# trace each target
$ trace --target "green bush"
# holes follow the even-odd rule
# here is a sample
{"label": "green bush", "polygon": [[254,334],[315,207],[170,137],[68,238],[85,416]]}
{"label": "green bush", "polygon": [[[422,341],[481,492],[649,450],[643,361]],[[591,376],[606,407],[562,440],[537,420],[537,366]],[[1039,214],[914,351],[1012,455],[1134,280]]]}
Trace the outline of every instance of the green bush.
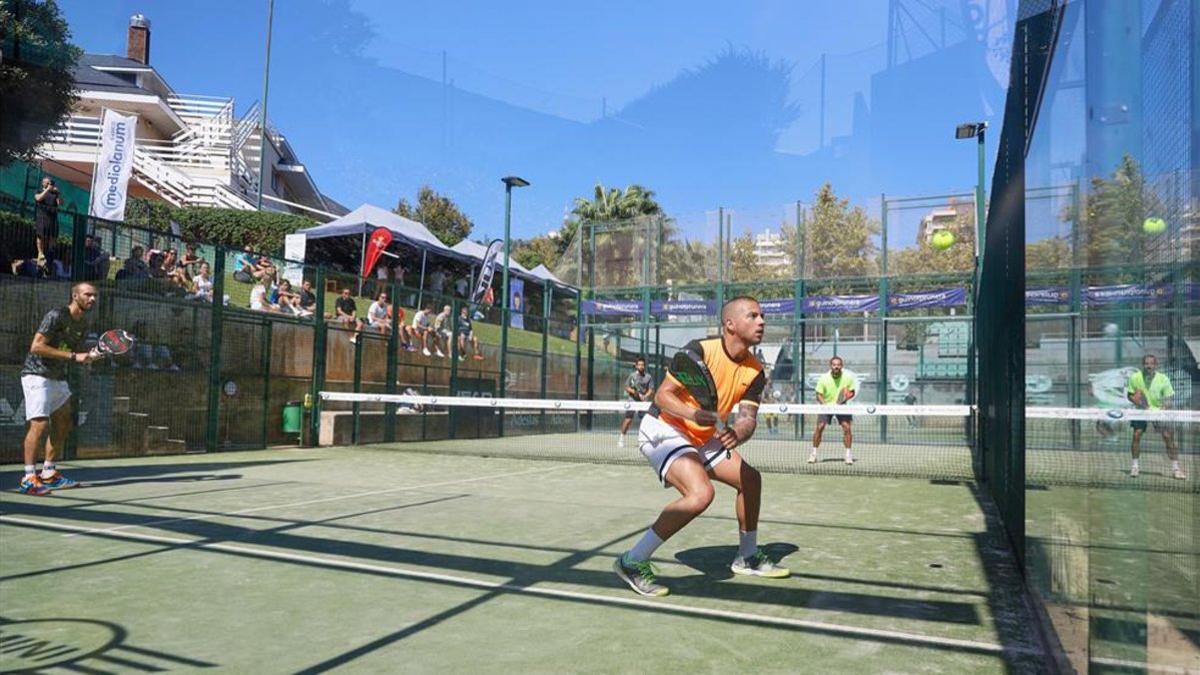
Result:
{"label": "green bush", "polygon": [[36,256],[35,230],[33,221],[10,212],[0,210],[0,258],[6,261],[26,259]]}
{"label": "green bush", "polygon": [[306,217],[293,214],[198,207],[176,208],[164,203],[133,199],[126,211],[126,224],[169,232],[172,220],[179,224],[185,238],[239,249],[249,244],[255,251],[266,253],[282,250],[285,235],[304,228],[315,226],[317,222]]}

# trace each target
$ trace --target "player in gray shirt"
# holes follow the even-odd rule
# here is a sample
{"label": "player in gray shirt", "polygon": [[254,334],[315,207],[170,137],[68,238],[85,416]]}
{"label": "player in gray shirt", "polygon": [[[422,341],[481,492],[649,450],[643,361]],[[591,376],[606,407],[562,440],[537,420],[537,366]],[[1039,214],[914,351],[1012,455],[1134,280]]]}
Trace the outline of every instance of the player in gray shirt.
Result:
{"label": "player in gray shirt", "polygon": [[[647,401],[652,399],[655,388],[654,380],[646,371],[646,362],[644,358],[638,358],[635,362],[635,370],[628,377],[625,384],[625,392],[631,401]],[[620,428],[618,447],[624,447],[626,435],[637,413],[633,410],[626,412]]]}

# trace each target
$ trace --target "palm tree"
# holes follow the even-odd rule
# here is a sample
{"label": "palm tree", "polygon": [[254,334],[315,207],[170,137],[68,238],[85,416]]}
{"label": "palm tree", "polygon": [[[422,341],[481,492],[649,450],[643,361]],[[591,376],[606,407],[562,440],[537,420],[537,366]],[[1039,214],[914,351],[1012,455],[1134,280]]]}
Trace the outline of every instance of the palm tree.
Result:
{"label": "palm tree", "polygon": [[619,188],[607,188],[599,182],[594,186],[592,199],[580,197],[575,199],[570,227],[576,234],[580,223],[592,224],[630,222],[630,227],[598,233],[592,257],[593,265],[604,260],[604,269],[595,269],[595,285],[633,285],[644,276],[641,261],[647,247],[653,244],[638,236],[639,229],[646,235],[650,230],[648,223],[635,221],[650,216],[660,216],[664,211],[655,200],[653,191],[637,184],[629,185],[623,191]]}

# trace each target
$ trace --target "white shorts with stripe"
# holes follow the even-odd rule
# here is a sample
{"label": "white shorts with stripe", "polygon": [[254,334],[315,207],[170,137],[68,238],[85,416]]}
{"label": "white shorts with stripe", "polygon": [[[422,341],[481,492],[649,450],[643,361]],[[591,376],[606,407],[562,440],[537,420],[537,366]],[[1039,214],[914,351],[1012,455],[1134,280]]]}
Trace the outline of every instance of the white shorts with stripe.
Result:
{"label": "white shorts with stripe", "polygon": [[698,448],[676,428],[655,416],[647,414],[642,418],[638,433],[638,444],[640,450],[656,473],[663,486],[668,487],[665,477],[672,463],[682,455],[688,453],[696,454],[707,470],[711,470],[728,456],[726,450],[715,437]]}
{"label": "white shorts with stripe", "polygon": [[26,374],[21,376],[21,380],[25,401],[26,420],[30,420],[49,417],[68,402],[71,396],[70,388],[65,380],[55,380],[36,375]]}

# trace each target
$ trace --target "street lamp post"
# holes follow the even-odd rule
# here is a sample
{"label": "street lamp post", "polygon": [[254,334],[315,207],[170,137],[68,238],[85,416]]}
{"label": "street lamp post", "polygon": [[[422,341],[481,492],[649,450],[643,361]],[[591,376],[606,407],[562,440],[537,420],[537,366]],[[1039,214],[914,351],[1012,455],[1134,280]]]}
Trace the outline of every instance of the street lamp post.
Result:
{"label": "street lamp post", "polygon": [[258,186],[256,208],[261,212],[263,200],[263,186],[265,174],[265,164],[267,137],[267,100],[269,89],[269,77],[271,42],[272,37],[274,0],[268,0],[268,15],[264,72],[263,96],[260,112],[260,142]]}
{"label": "street lamp post", "polygon": [[968,139],[973,137],[977,139],[977,180],[975,193],[976,211],[975,254],[977,261],[982,254],[982,241],[984,230],[985,208],[984,198],[985,171],[985,131],[988,126],[986,122],[960,124],[956,129],[956,139]]}
{"label": "street lamp post", "polygon": [[506,370],[508,334],[510,319],[509,315],[510,303],[510,292],[509,285],[511,210],[512,200],[512,191],[514,187],[525,187],[531,184],[524,179],[516,176],[508,176],[501,179],[505,186],[506,190],[505,223],[504,228],[504,261],[502,273],[502,310],[501,343],[499,359],[500,380],[499,391],[499,396],[503,398],[506,394],[507,374]]}

